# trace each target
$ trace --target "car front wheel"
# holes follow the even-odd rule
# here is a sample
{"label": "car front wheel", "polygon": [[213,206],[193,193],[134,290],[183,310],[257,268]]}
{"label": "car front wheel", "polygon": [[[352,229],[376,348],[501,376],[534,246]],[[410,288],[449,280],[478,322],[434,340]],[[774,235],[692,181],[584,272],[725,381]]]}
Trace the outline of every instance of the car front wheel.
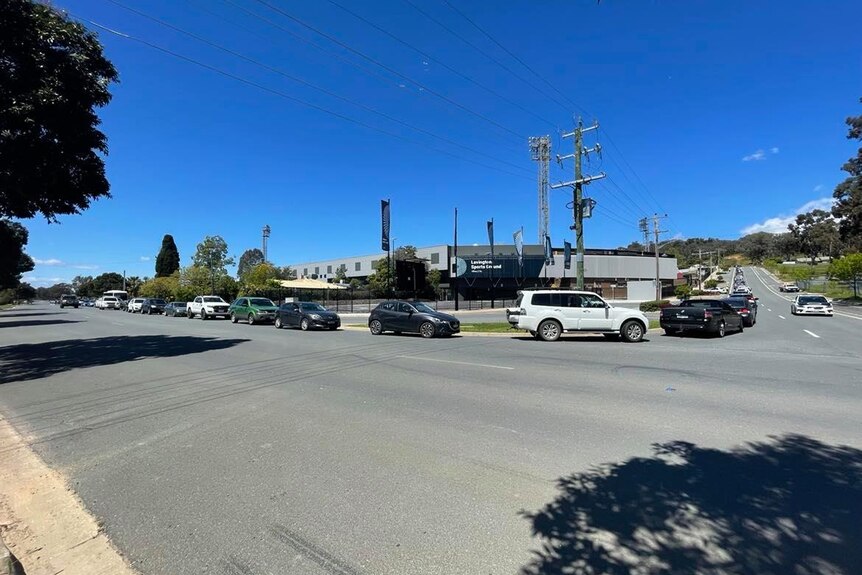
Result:
{"label": "car front wheel", "polygon": [[561,325],[557,322],[553,320],[545,320],[539,324],[538,329],[539,337],[544,341],[550,342],[559,340],[562,330]]}
{"label": "car front wheel", "polygon": [[236,317],[235,313],[232,312],[230,315],[230,321],[233,323],[237,323],[238,321],[237,317]]}
{"label": "car front wheel", "polygon": [[626,342],[635,343],[642,341],[644,336],[644,327],[639,321],[631,320],[624,323],[621,328],[621,335]]}
{"label": "car front wheel", "polygon": [[274,325],[276,329],[282,329],[283,325],[280,317],[276,317],[275,322],[274,320]]}
{"label": "car front wheel", "polygon": [[430,322],[423,322],[420,327],[420,333],[423,338],[432,338],[435,334],[435,330],[434,325]]}
{"label": "car front wheel", "polygon": [[383,333],[383,328],[382,324],[379,320],[375,319],[369,323],[369,328],[372,335],[379,335]]}
{"label": "car front wheel", "polygon": [[726,326],[724,322],[720,322],[716,331],[716,335],[718,338],[722,338],[725,336],[726,332]]}
{"label": "car front wheel", "polygon": [[307,318],[303,318],[300,323],[300,329],[303,331],[307,331],[309,328],[309,322]]}
{"label": "car front wheel", "polygon": [[250,313],[247,318],[248,324],[250,325],[254,325],[255,321],[254,315]]}

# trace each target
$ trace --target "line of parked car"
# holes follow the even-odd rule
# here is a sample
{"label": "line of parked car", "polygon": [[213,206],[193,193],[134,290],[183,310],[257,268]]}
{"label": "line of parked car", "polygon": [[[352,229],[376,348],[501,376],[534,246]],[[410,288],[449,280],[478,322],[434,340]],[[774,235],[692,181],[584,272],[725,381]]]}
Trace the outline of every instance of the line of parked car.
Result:
{"label": "line of parked car", "polygon": [[687,332],[698,332],[710,334],[720,338],[733,331],[742,332],[747,327],[752,327],[757,323],[758,298],[754,296],[746,281],[742,268],[736,265],[730,294],[722,298],[697,298],[684,300],[675,306],[666,306],[660,310],[660,325],[667,335],[681,335]]}

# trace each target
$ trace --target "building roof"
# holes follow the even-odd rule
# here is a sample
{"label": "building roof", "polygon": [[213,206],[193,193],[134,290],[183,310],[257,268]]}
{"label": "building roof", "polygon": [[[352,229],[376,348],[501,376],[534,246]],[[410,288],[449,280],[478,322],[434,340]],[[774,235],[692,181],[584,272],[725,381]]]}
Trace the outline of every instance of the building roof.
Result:
{"label": "building roof", "polygon": [[308,278],[299,278],[301,279],[289,280],[280,280],[279,283],[282,287],[296,289],[329,290],[344,290],[349,288],[340,284],[330,283],[324,281]]}

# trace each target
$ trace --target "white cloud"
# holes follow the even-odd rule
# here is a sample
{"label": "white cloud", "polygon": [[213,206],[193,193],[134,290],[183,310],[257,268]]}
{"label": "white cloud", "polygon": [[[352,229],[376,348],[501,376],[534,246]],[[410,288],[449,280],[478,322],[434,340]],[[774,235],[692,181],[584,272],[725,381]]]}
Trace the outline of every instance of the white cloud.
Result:
{"label": "white cloud", "polygon": [[148,256],[140,256],[139,260],[142,262],[147,262],[151,260],[152,259]]}
{"label": "white cloud", "polygon": [[751,154],[744,156],[742,159],[743,162],[758,161],[765,160],[766,156],[765,152],[761,149],[758,150]]}
{"label": "white cloud", "polygon": [[53,258],[47,259],[41,260],[43,259],[34,258],[33,260],[35,264],[39,265],[52,266],[59,266],[64,265],[62,261],[58,259]]}
{"label": "white cloud", "polygon": [[815,209],[830,211],[835,199],[828,197],[808,202],[789,215],[781,215],[767,219],[762,222],[750,225],[741,230],[741,234],[744,235],[761,232],[773,233],[774,234],[783,233],[788,231],[788,225],[795,222],[796,215],[809,212]]}
{"label": "white cloud", "polygon": [[80,264],[79,265],[75,265],[69,266],[73,269],[88,270],[94,270],[99,269],[99,265]]}
{"label": "white cloud", "polygon": [[778,147],[773,147],[769,149],[772,154],[778,154],[780,150],[779,149]]}
{"label": "white cloud", "polygon": [[824,187],[824,185],[822,184],[817,184],[813,189],[814,192],[818,192],[822,190]]}

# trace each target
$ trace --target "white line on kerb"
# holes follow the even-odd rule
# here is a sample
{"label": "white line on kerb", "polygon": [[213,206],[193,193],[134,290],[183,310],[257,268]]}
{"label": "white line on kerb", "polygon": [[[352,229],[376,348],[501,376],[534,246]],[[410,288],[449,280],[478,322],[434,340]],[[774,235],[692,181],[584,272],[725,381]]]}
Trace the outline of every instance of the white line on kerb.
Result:
{"label": "white line on kerb", "polygon": [[778,317],[784,320],[785,318],[786,320],[785,316],[779,314],[779,316]]}
{"label": "white line on kerb", "polygon": [[397,356],[400,358],[406,359],[430,361],[446,363],[465,365],[479,367],[491,368],[507,370],[514,370],[514,367],[501,366],[485,364],[474,363],[455,361],[413,356]]}
{"label": "white line on kerb", "polygon": [[820,338],[820,336],[808,330],[806,330],[804,329],[803,331],[811,336],[815,338]]}

